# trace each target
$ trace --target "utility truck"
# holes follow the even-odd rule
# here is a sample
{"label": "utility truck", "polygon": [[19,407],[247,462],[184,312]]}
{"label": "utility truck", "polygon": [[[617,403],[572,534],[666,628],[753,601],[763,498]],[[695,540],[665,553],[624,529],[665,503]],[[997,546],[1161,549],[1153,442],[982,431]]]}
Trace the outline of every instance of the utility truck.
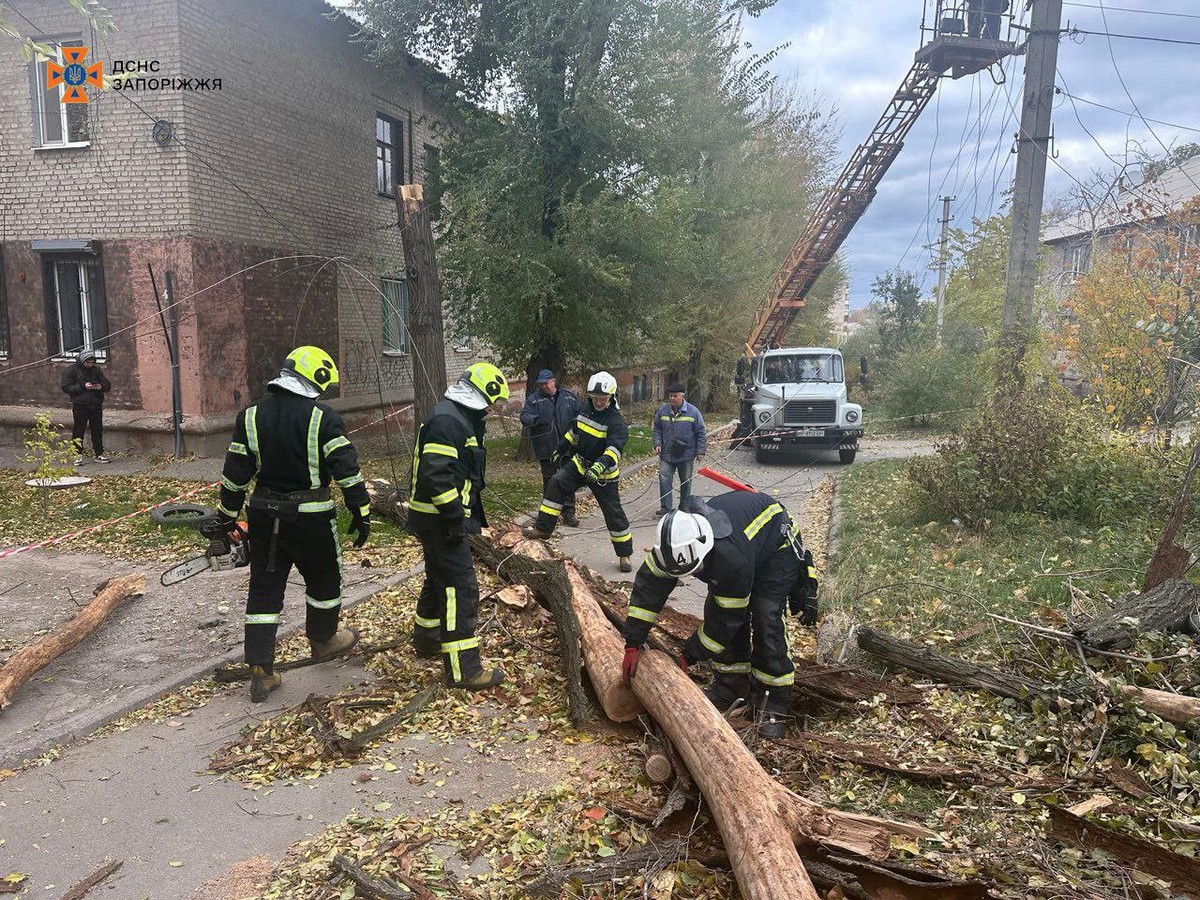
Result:
{"label": "utility truck", "polygon": [[859,404],[849,402],[842,355],[837,349],[814,347],[796,347],[766,350],[748,359],[739,360],[737,380],[741,395],[739,433],[752,442],[758,462],[766,462],[784,455],[788,450],[829,451],[837,449],[841,464],[854,462],[863,428],[863,410]]}

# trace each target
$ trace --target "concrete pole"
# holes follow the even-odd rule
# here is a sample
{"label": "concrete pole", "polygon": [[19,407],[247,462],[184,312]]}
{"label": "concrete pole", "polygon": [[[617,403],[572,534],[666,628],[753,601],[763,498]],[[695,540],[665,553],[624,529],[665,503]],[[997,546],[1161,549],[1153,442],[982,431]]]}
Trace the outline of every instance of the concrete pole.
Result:
{"label": "concrete pole", "polygon": [[1050,149],[1052,109],[1063,0],[1032,0],[1031,25],[1026,45],[1026,65],[1014,187],[1011,231],[1005,285],[1001,335],[996,375],[998,389],[1022,389],[1024,382],[1022,363],[1032,335],[1034,300],[1046,166]]}
{"label": "concrete pole", "polygon": [[943,325],[944,300],[947,276],[948,247],[948,227],[950,220],[950,205],[955,198],[945,196],[941,198],[943,209],[939,244],[938,265],[938,278],[936,303],[935,347],[940,347]]}

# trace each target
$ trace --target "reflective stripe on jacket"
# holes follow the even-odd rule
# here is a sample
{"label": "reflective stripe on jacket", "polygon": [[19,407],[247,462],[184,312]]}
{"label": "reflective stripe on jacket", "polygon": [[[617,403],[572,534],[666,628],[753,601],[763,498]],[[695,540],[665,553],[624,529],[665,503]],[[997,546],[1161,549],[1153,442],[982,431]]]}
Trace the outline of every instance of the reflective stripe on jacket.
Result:
{"label": "reflective stripe on jacket", "polygon": [[448,399],[444,399],[436,405],[418,431],[414,447],[411,497],[409,501],[409,528],[416,532],[442,529],[466,519],[473,523],[473,531],[487,525],[480,494],[485,484],[486,459],[483,414],[468,410]]}
{"label": "reflective stripe on jacket", "polygon": [[603,411],[596,410],[589,399],[558,445],[558,452],[565,458],[570,458],[578,471],[582,474],[594,463],[600,462],[604,468],[601,481],[612,481],[618,479],[620,474],[619,466],[623,450],[628,438],[628,428],[620,411],[613,402]]}
{"label": "reflective stripe on jacket", "polygon": [[669,403],[663,404],[656,413],[652,430],[654,447],[660,448],[660,457],[665,461],[675,463],[684,462],[706,455],[707,445],[706,427],[701,412],[692,404],[685,400],[677,413],[672,410]]}

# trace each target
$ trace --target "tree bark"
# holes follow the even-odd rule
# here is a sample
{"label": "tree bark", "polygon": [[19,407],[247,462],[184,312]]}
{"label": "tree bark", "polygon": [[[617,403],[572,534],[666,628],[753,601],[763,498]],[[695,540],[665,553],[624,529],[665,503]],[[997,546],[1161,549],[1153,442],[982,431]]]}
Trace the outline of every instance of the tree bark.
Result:
{"label": "tree bark", "polygon": [[1124,597],[1108,612],[1072,629],[1072,633],[1087,646],[1103,650],[1120,650],[1130,648],[1138,636],[1145,633],[1159,631],[1186,633],[1189,629],[1188,619],[1200,606],[1200,587],[1190,582],[1171,577],[1144,594],[1135,592]]}
{"label": "tree bark", "polygon": [[432,228],[420,183],[400,186],[397,197],[406,270],[409,305],[409,330],[412,350],[414,395],[414,422],[421,423],[444,394],[446,387],[446,366],[442,301]]}
{"label": "tree bark", "polygon": [[123,601],[140,595],[144,592],[145,576],[140,574],[131,574],[111,579],[98,586],[93,599],[64,626],[57,631],[14,653],[0,669],[0,710],[9,705],[16,690],[37,672],[77,645],[85,638],[99,628],[112,611]]}
{"label": "tree bark", "polygon": [[1137,700],[1147,711],[1175,724],[1188,725],[1194,720],[1200,719],[1200,698],[1192,697],[1159,690],[1129,685],[1110,685],[1117,693]]}

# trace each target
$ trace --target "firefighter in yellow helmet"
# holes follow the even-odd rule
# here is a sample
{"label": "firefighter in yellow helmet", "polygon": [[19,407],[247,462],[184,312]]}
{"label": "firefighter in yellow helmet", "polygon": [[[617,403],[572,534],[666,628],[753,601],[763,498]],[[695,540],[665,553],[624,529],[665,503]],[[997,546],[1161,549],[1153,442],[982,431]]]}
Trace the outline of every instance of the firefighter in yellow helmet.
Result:
{"label": "firefighter in yellow helmet", "polygon": [[425,580],[418,600],[412,641],[417,655],[432,658],[441,655],[447,686],[478,691],[499,684],[505,675],[500,668],[484,669],[475,630],[479,590],[467,535],[479,533],[487,523],[481,498],[485,483],[486,456],[484,419],[491,405],[506,401],[511,393],[504,375],[491,363],[477,362],[469,366],[456,383],[451,385],[420,427],[415,440],[408,527],[420,540],[424,554]]}
{"label": "firefighter in yellow helmet", "polygon": [[357,536],[353,546],[362,547],[370,533],[370,503],[355,451],[339,414],[317,398],[340,380],[332,356],[315,346],[301,346],[287,355],[279,376],[267,384],[267,395],[238,413],[221,480],[219,513],[230,526],[240,514],[251,480],[256,483],[248,502],[250,579],[245,618],[245,660],[251,668],[250,700],[260,703],[280,685],[280,675],[273,671],[276,636],[290,571],[293,564],[305,580],[306,630],[313,659],[321,661],[346,653],[359,638],[355,629],[338,629],[343,580],[335,504],[330,493],[330,482],[336,480],[352,516],[348,533]]}

